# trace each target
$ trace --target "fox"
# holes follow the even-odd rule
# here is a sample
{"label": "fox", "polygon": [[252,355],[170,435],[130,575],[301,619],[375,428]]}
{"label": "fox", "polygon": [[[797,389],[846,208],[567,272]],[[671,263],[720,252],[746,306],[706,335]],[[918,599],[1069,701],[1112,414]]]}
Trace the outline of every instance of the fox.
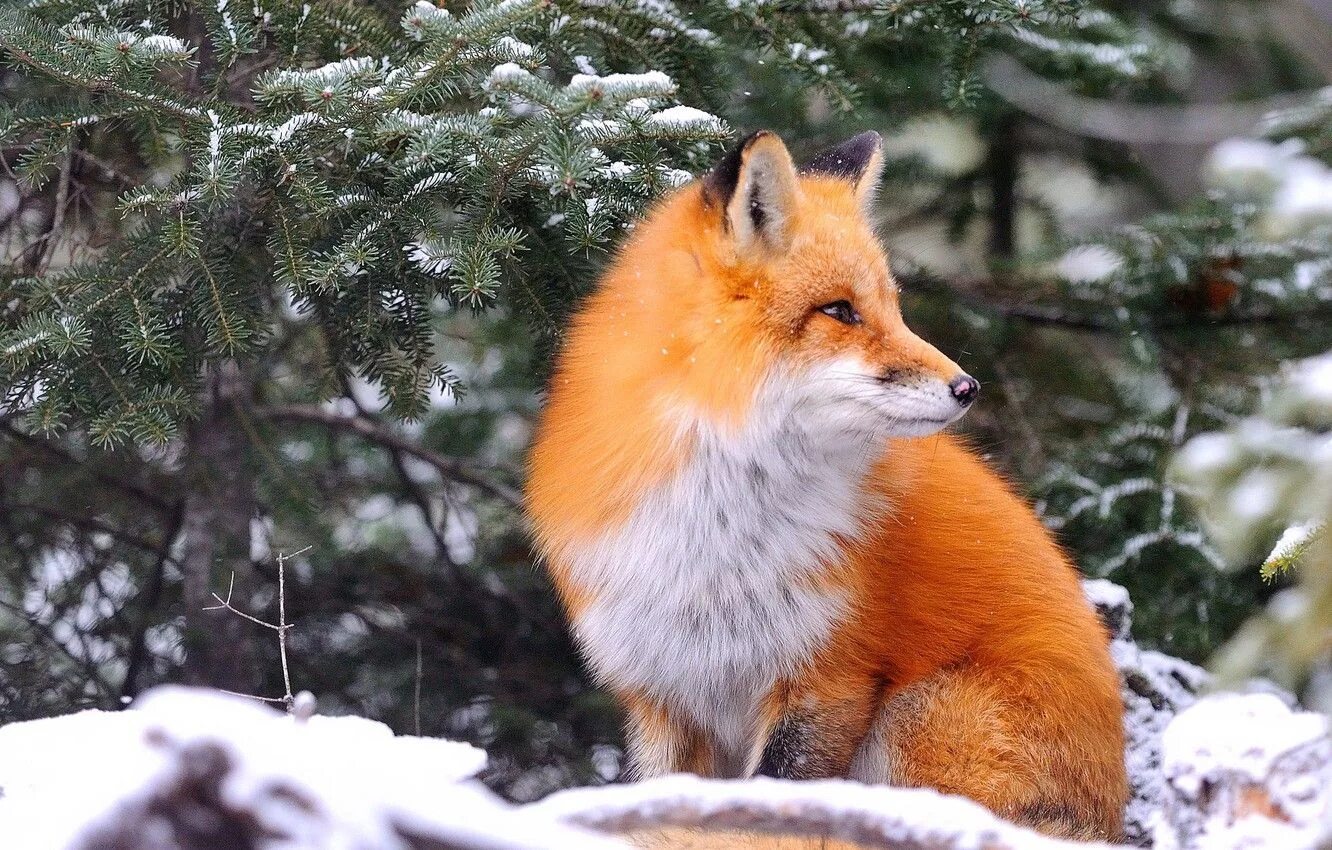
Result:
{"label": "fox", "polygon": [[1122,703],[1106,630],[1083,595],[1078,571],[1015,488],[961,439],[944,431],[977,402],[980,383],[905,325],[895,278],[872,218],[883,162],[882,138],[867,131],[821,153],[799,170],[778,134],[761,130],[745,138],[704,175],[665,198],[640,219],[572,318],[554,364],[528,459],[525,506],[534,541],[591,675],[624,709],[628,779],[683,773],[722,778],[851,779],[866,783],[931,788],[972,799],[1000,816],[1058,837],[1119,839],[1127,796]]}

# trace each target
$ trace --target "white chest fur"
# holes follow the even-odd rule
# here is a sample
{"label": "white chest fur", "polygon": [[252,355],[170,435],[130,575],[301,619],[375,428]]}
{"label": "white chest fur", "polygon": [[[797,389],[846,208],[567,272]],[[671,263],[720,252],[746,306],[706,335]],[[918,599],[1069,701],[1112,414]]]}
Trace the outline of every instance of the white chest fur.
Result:
{"label": "white chest fur", "polygon": [[838,557],[838,539],[856,536],[863,518],[862,484],[870,453],[854,416],[830,420],[825,413],[813,416],[803,384],[770,386],[761,394],[749,425],[738,434],[724,434],[695,422],[696,450],[677,475],[641,500],[627,522],[572,558],[573,575],[593,591],[594,601],[574,624],[576,635],[596,673],[607,681],[646,692],[707,730],[720,749],[719,758],[732,766],[743,763],[752,745],[760,701],[777,680],[795,673],[825,642],[847,609],[848,600],[808,581]]}

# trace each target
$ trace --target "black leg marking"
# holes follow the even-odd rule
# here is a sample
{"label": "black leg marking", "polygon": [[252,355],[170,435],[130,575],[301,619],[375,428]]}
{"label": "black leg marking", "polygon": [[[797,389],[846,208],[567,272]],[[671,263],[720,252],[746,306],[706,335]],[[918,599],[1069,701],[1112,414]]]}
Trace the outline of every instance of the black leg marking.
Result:
{"label": "black leg marking", "polygon": [[790,715],[781,719],[773,729],[766,745],[756,775],[795,780],[833,778],[842,776],[843,768],[837,764],[833,754],[820,747],[818,723],[812,718]]}

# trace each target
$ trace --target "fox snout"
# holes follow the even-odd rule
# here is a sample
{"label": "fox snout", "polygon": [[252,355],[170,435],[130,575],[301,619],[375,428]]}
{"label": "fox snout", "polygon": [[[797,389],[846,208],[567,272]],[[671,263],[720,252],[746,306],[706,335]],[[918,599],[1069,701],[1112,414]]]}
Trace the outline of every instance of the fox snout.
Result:
{"label": "fox snout", "polygon": [[879,380],[885,401],[895,416],[911,415],[942,424],[955,420],[965,413],[979,396],[980,383],[934,346],[911,331],[902,320],[894,305],[889,314],[886,331],[879,337],[869,361],[879,363]]}
{"label": "fox snout", "polygon": [[968,407],[978,398],[980,387],[979,382],[967,374],[963,373],[954,378],[948,385],[953,398],[964,408]]}

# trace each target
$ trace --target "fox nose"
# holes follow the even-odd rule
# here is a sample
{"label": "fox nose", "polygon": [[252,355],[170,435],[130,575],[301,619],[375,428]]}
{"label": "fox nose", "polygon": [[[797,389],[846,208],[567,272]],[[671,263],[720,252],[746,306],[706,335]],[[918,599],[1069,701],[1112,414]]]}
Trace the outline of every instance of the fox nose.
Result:
{"label": "fox nose", "polygon": [[963,374],[950,381],[949,388],[952,395],[959,404],[964,407],[970,406],[978,396],[980,388],[978,381],[968,375]]}

